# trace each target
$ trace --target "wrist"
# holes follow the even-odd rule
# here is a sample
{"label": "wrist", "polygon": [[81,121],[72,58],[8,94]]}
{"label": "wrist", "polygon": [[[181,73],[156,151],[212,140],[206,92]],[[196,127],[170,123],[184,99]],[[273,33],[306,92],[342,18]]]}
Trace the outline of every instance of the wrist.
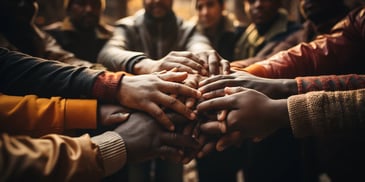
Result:
{"label": "wrist", "polygon": [[293,95],[297,95],[298,94],[298,90],[297,83],[295,79],[280,79],[282,80],[283,88],[282,86],[283,90],[283,96],[285,96],[281,98],[287,98]]}
{"label": "wrist", "polygon": [[275,121],[277,125],[278,128],[286,128],[290,126],[290,121],[289,116],[287,103],[287,99],[281,99],[277,100],[273,100],[272,99],[273,103],[271,108],[273,112],[270,112],[274,114],[272,117]]}
{"label": "wrist", "polygon": [[143,74],[147,74],[151,73],[151,68],[155,62],[156,61],[146,58],[144,59],[142,59],[135,64],[133,68],[133,73],[138,74],[136,75]]}
{"label": "wrist", "polygon": [[102,74],[98,75],[98,76],[95,81],[93,87],[93,96],[98,99],[104,101],[108,102],[113,103],[117,102],[117,98],[119,87],[120,89],[121,80],[125,74],[123,73],[125,72],[118,72],[114,73],[110,72],[103,72]]}

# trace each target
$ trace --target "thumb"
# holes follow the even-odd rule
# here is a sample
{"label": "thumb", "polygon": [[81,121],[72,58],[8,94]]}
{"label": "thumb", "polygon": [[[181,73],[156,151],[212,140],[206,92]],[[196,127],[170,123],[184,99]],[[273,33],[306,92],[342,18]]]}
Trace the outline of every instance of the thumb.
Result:
{"label": "thumb", "polygon": [[121,123],[127,120],[130,114],[131,113],[115,113],[109,116],[103,121],[102,120],[102,125],[104,126],[108,126],[113,125],[119,123]]}

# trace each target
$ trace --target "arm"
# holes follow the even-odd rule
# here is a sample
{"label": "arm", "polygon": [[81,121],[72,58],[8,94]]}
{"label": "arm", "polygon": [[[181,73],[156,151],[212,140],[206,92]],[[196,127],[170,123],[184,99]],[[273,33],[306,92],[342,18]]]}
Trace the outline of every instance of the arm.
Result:
{"label": "arm", "polygon": [[30,95],[23,97],[11,96],[0,94],[0,120],[5,121],[12,121],[10,122],[3,122],[0,130],[3,132],[7,132],[12,135],[17,134],[27,134],[33,136],[40,136],[51,133],[63,133],[67,130],[78,129],[95,129],[97,126],[97,104],[96,100],[66,99],[62,99],[59,97],[53,97],[49,99],[43,98],[39,98],[34,95]]}
{"label": "arm", "polygon": [[303,43],[286,51],[281,52],[271,57],[266,60],[252,65],[244,69],[246,71],[259,76],[273,78],[293,78],[297,76],[316,75],[342,74],[357,73],[361,73],[361,70],[364,66],[364,57],[363,50],[365,49],[363,44],[365,35],[364,28],[365,15],[363,17],[363,9],[358,9],[349,14],[349,16],[334,27],[331,34],[317,37],[315,40],[309,43]]}
{"label": "arm", "polygon": [[31,179],[36,179],[42,181],[48,181],[52,180],[63,181],[92,180],[90,181],[100,180],[103,176],[104,172],[101,158],[100,158],[97,145],[91,141],[89,136],[87,135],[75,138],[52,134],[37,139],[24,136],[11,136],[4,133],[0,135],[1,156],[0,165],[1,181],[25,181]]}
{"label": "arm", "polygon": [[363,132],[364,124],[362,121],[365,119],[363,114],[365,111],[364,103],[365,105],[365,89],[358,89],[360,90],[328,92],[310,92],[304,95],[298,95],[290,97],[287,99],[290,121],[293,132],[297,137],[316,136],[329,136],[347,134],[354,134],[357,132]]}
{"label": "arm", "polygon": [[84,67],[77,67],[54,61],[50,61],[26,55],[21,53],[0,48],[0,71],[1,75],[0,80],[0,91],[6,94],[17,95],[35,94],[35,93],[40,96],[47,97],[55,95],[66,97],[70,97],[91,96],[93,84],[96,78],[103,72],[101,71],[91,70]]}

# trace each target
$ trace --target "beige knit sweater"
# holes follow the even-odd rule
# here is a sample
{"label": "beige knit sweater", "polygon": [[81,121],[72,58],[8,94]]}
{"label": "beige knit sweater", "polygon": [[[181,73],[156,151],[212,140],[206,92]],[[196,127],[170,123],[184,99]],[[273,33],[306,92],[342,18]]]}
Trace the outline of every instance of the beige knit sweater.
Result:
{"label": "beige knit sweater", "polygon": [[360,89],[358,90],[346,91],[326,92],[322,91],[318,92],[310,92],[306,94],[292,96],[288,98],[288,108],[291,125],[293,132],[296,137],[337,135],[338,134],[342,135],[354,130],[365,129],[365,89]]}

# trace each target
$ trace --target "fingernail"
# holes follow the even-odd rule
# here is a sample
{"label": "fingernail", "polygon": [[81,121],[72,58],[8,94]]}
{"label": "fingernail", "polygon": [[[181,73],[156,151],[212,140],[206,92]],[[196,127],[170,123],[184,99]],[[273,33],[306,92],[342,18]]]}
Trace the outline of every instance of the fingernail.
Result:
{"label": "fingernail", "polygon": [[169,128],[170,131],[174,131],[175,129],[174,125],[171,125]]}
{"label": "fingernail", "polygon": [[226,146],[220,145],[218,145],[217,148],[218,151],[222,151],[225,150]]}
{"label": "fingernail", "polygon": [[196,114],[195,113],[191,113],[190,115],[190,119],[193,120],[196,118]]}
{"label": "fingernail", "polygon": [[200,151],[197,155],[198,158],[202,158],[203,157],[203,153],[201,152]]}

